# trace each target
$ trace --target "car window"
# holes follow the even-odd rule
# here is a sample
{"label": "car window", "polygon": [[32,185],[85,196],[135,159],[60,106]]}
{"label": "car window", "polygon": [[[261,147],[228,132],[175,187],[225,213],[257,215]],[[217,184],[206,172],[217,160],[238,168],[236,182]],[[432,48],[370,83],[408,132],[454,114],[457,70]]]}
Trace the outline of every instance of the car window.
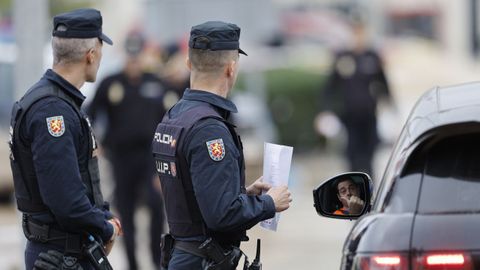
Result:
{"label": "car window", "polygon": [[386,197],[384,206],[383,211],[390,213],[399,213],[414,212],[416,208],[418,197],[419,188],[421,180],[422,174],[420,173],[415,173],[403,176],[402,176],[395,180],[393,184],[390,188],[388,195]]}
{"label": "car window", "polygon": [[418,195],[423,174],[425,162],[425,155],[423,150],[424,143],[415,149],[409,156],[408,160],[402,170],[400,175],[395,177],[386,194],[383,205],[381,210],[390,213],[414,213],[417,207]]}
{"label": "car window", "polygon": [[480,201],[478,197],[480,193],[480,134],[477,133],[444,139],[433,146],[428,152],[424,176],[422,184],[418,210],[419,213],[440,213],[471,212],[480,211]]}

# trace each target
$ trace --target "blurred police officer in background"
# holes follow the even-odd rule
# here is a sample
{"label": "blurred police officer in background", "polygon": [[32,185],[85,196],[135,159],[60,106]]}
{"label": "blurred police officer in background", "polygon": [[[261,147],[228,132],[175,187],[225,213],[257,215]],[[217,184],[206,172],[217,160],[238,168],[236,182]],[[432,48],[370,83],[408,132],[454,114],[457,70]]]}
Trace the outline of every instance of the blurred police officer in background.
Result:
{"label": "blurred police officer in background", "polygon": [[87,115],[80,109],[85,98],[79,90],[85,82],[94,82],[102,56],[102,42],[112,45],[112,41],[102,33],[102,18],[99,11],[92,9],[80,9],[55,16],[53,20],[53,69],[48,69],[41,79],[14,105],[10,129],[11,165],[14,181],[16,201],[19,209],[23,214],[22,222],[24,234],[28,240],[25,252],[25,269],[31,269],[39,253],[49,250],[56,250],[64,254],[63,260],[71,265],[79,264],[85,269],[93,269],[93,265],[84,253],[86,245],[90,243],[89,235],[104,244],[108,255],[116,236],[121,232],[120,222],[109,212],[108,205],[103,200],[100,183],[96,153],[97,145]]}
{"label": "blurred police officer in background", "polygon": [[[276,214],[289,208],[291,200],[290,192],[286,186],[272,187],[258,180],[245,189],[245,168],[242,144],[233,124],[229,120],[230,115],[237,112],[236,106],[226,98],[236,81],[239,64],[239,53],[246,55],[239,47],[240,28],[233,24],[216,21],[211,21],[195,26],[191,29],[187,65],[191,71],[190,82],[191,89],[186,89],[181,100],[169,110],[155,132],[153,150],[163,190],[170,233],[163,238],[162,266],[171,269],[203,269],[202,265],[223,264],[213,269],[235,269],[238,259],[240,241],[247,241],[246,231],[261,221],[272,217]],[[222,250],[217,255],[212,258],[211,250]],[[223,259],[225,252],[230,255]]]}
{"label": "blurred police officer in background", "polygon": [[380,99],[391,100],[390,93],[381,58],[374,49],[369,47],[367,40],[366,24],[360,18],[352,18],[353,41],[350,49],[340,51],[336,53],[332,69],[325,85],[321,101],[323,110],[332,112],[338,116],[346,129],[347,138],[346,154],[351,171],[362,171],[372,175],[372,163],[376,147],[379,141],[377,130],[377,119],[376,114],[377,104]]}
{"label": "blurred police officer in background", "polygon": [[184,46],[187,46],[182,44],[187,42],[181,41],[183,42],[178,42],[172,43],[166,46],[164,56],[164,63],[160,69],[160,73],[162,77],[168,81],[173,91],[177,94],[177,98],[175,101],[175,103],[182,97],[184,90],[189,87],[190,83],[190,74],[189,70],[185,67],[185,61],[187,50]]}
{"label": "blurred police officer in background", "polygon": [[159,181],[155,173],[154,162],[151,151],[152,137],[156,126],[165,113],[164,98],[167,87],[164,82],[151,73],[144,72],[140,57],[145,45],[145,39],[139,32],[133,32],[128,35],[125,42],[125,50],[127,57],[123,70],[104,79],[100,84],[93,100],[87,110],[94,123],[103,116],[106,121],[105,135],[102,140],[105,156],[111,162],[115,184],[114,192],[116,209],[119,213],[123,226],[126,252],[130,270],[138,269],[136,257],[135,232],[134,216],[137,203],[144,198],[150,210],[150,247],[153,263],[159,267],[160,261],[160,244],[164,221],[163,214],[163,203]]}

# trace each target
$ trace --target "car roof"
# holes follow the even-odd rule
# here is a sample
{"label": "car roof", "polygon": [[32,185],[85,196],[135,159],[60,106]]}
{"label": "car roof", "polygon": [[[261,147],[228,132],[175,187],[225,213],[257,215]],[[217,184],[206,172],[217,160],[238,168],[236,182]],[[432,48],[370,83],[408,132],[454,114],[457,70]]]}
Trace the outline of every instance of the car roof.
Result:
{"label": "car roof", "polygon": [[445,87],[436,87],[429,90],[418,100],[411,112],[404,126],[391,155],[382,179],[382,184],[378,194],[379,198],[375,199],[376,203],[383,201],[387,193],[381,190],[388,191],[396,176],[400,174],[404,167],[410,155],[423,141],[436,135],[441,135],[450,132],[460,133],[465,132],[473,126],[475,130],[480,130],[480,82],[472,82],[463,84]]}
{"label": "car roof", "polygon": [[476,122],[480,123],[480,82],[472,82],[463,84],[445,87],[436,87],[426,92],[418,101],[414,107],[404,127],[402,136],[406,136],[404,147],[408,147],[424,135],[425,133],[430,132],[439,127],[456,124],[471,122]]}

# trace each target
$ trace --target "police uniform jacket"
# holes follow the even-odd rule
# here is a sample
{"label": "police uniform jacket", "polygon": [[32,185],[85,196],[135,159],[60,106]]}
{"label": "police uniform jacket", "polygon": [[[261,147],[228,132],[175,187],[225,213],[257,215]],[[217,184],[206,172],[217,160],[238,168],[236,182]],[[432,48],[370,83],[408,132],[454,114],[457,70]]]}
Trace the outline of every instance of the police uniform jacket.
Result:
{"label": "police uniform jacket", "polygon": [[360,120],[375,121],[376,109],[377,103],[380,98],[390,99],[390,94],[386,78],[379,55],[372,48],[359,53],[347,50],[340,51],[336,54],[333,68],[325,86],[324,99],[323,105],[324,109],[331,110],[339,115],[342,120]]}
{"label": "police uniform jacket", "polygon": [[152,136],[156,126],[161,121],[166,110],[163,102],[167,87],[166,83],[153,74],[144,72],[138,80],[129,80],[124,72],[120,72],[107,77],[101,82],[97,90],[94,98],[89,106],[87,111],[93,122],[104,113],[107,121],[107,127],[103,138],[102,143],[108,150],[127,153],[135,150],[146,151],[150,151]]}
{"label": "police uniform jacket", "polygon": [[[182,98],[177,104],[168,111],[164,119],[157,129],[153,145],[155,156],[163,151],[156,151],[166,139],[173,147],[177,141],[175,153],[176,166],[170,166],[157,156],[157,170],[161,179],[170,231],[175,238],[185,240],[204,240],[206,235],[212,236],[222,244],[238,244],[242,240],[247,240],[245,231],[252,227],[260,221],[273,217],[275,213],[275,206],[272,198],[268,195],[252,196],[246,194],[244,178],[244,163],[241,143],[234,130],[232,124],[227,121],[231,113],[236,113],[237,109],[234,103],[220,96],[208,92],[190,89],[186,89]],[[192,222],[192,217],[178,209],[184,209],[181,200],[184,195],[188,202],[190,194],[193,195],[205,227],[203,233],[185,226],[185,222]],[[191,182],[183,185],[192,187],[192,192],[186,195],[180,193],[169,185],[173,181],[185,180],[187,175],[191,178]],[[165,136],[161,126],[172,121],[176,121],[176,125],[184,129],[181,137],[176,137],[176,132],[172,131],[170,135]],[[190,127],[183,125],[191,119],[207,111],[212,111],[214,116],[203,117]],[[185,169],[180,162],[183,158],[186,162]],[[188,205],[188,211],[192,212],[192,207]],[[171,177],[176,174],[176,179]],[[192,110],[198,113],[192,114]]]}
{"label": "police uniform jacket", "polygon": [[[30,216],[36,221],[70,233],[88,233],[102,238],[105,242],[113,235],[113,226],[106,220],[113,216],[108,210],[108,206],[102,202],[95,202],[90,185],[85,179],[91,179],[88,170],[96,144],[85,114],[80,115],[74,107],[63,99],[55,96],[49,96],[40,99],[31,106],[25,114],[18,130],[18,136],[13,136],[13,153],[18,155],[12,155],[12,170],[16,163],[21,168],[23,179],[36,179],[37,183],[29,187],[14,174],[14,178],[17,201],[27,200],[33,197],[39,200],[30,205],[46,208],[42,211],[29,212],[19,207],[22,211]],[[65,94],[80,108],[85,98],[78,89],[52,70],[48,70],[41,79],[28,91],[26,95],[32,94],[41,89],[52,87]],[[18,139],[29,149],[33,163],[33,171],[25,171],[25,166],[15,148],[20,143],[14,139]],[[100,181],[96,178],[91,181]]]}

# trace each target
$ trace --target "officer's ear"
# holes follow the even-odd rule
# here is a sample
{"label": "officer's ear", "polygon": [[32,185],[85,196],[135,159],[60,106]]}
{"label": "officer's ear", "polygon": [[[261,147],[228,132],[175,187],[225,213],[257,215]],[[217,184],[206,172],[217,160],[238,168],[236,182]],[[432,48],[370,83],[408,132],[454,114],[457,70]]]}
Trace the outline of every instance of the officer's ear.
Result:
{"label": "officer's ear", "polygon": [[92,64],[94,62],[95,58],[95,52],[96,48],[92,48],[88,50],[86,54],[86,59],[88,64]]}
{"label": "officer's ear", "polygon": [[237,68],[237,61],[233,60],[231,60],[227,66],[226,69],[226,74],[228,77],[232,77],[235,76]]}
{"label": "officer's ear", "polygon": [[187,67],[189,71],[191,71],[192,65],[190,60],[188,56],[187,57],[185,61]]}

